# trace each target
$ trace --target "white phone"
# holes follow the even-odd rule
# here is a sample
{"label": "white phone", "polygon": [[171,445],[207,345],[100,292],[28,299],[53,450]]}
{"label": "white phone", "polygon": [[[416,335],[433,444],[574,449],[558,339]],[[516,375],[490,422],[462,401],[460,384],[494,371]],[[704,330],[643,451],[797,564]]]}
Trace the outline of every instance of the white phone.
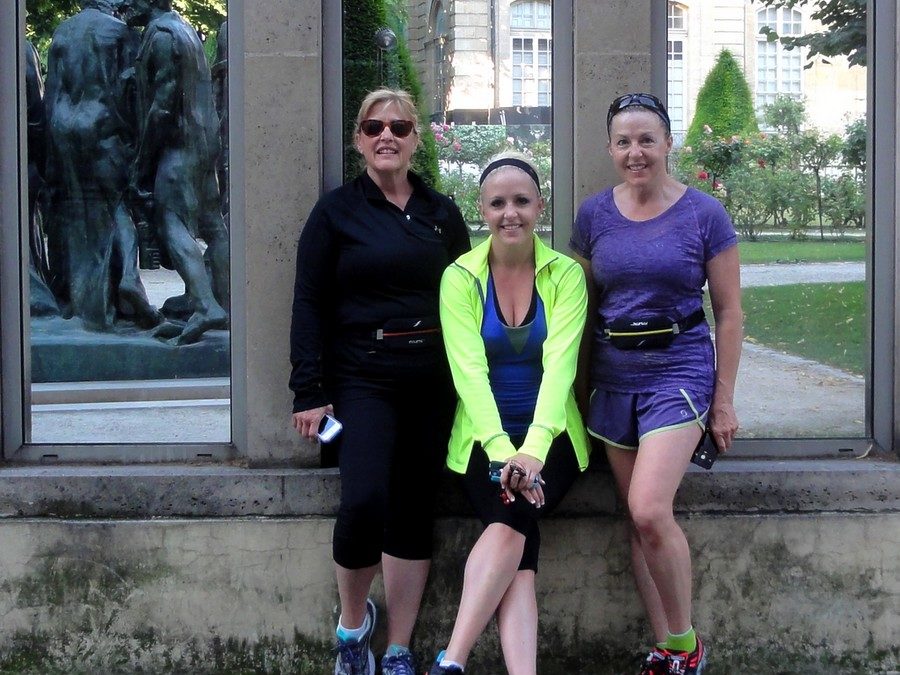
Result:
{"label": "white phone", "polygon": [[328,443],[334,440],[342,430],[342,424],[330,414],[325,414],[321,420],[317,434],[318,439],[323,443]]}

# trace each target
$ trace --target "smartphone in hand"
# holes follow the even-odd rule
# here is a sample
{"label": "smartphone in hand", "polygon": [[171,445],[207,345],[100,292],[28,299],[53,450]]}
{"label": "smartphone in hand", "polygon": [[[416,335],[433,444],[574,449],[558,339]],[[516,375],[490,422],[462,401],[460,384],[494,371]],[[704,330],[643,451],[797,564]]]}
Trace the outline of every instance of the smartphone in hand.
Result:
{"label": "smartphone in hand", "polygon": [[327,414],[322,417],[317,434],[318,439],[323,443],[328,443],[334,440],[342,430],[342,424],[330,414]]}
{"label": "smartphone in hand", "polygon": [[[497,483],[501,483],[501,472],[508,462],[498,461],[490,461],[489,466],[489,476],[491,481]],[[539,476],[536,476],[534,480],[533,487],[538,485],[540,481]]]}
{"label": "smartphone in hand", "polygon": [[717,458],[719,452],[718,448],[708,427],[705,428],[700,440],[691,457],[691,462],[704,469],[710,470]]}

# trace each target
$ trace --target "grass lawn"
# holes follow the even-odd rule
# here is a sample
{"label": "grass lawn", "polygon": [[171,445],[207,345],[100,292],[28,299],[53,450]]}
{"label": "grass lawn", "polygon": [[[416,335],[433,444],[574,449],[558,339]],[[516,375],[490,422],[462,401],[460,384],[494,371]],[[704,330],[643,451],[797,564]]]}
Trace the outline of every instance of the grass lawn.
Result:
{"label": "grass lawn", "polygon": [[778,350],[834,366],[862,376],[867,355],[867,335],[868,312],[865,306],[865,281],[840,283],[802,284],[742,289],[745,339]]}
{"label": "grass lawn", "polygon": [[785,241],[740,241],[738,246],[742,264],[785,262],[831,262],[864,261],[866,257],[866,243],[862,241]]}
{"label": "grass lawn", "polygon": [[[854,240],[842,241],[801,241],[779,240],[777,241],[740,241],[738,245],[742,264],[813,262],[861,262],[866,260],[866,242]],[[486,227],[479,231],[469,233],[473,247],[487,238],[488,232]],[[564,252],[568,252],[567,244],[560,249]],[[549,244],[549,234],[545,241]]]}

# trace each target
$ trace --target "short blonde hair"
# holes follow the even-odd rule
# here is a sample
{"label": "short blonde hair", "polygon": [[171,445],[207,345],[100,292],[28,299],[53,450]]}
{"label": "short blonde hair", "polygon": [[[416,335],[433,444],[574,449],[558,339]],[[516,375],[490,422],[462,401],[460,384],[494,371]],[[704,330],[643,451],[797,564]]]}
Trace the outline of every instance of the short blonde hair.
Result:
{"label": "short blonde hair", "polygon": [[360,134],[359,125],[366,117],[369,112],[374,106],[382,104],[395,104],[414,123],[414,133],[420,139],[420,129],[417,109],[411,96],[408,92],[399,89],[381,88],[368,93],[361,103],[356,119],[355,133]]}

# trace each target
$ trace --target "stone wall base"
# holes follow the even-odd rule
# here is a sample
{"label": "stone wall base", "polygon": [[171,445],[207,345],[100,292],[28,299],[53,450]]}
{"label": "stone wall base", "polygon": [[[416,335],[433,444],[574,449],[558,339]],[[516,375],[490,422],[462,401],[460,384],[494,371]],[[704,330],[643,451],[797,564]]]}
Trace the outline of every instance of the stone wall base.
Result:
{"label": "stone wall base", "polygon": [[[331,672],[331,647],[337,600],[330,559],[331,518],[306,517],[289,519],[101,520],[15,519],[0,523],[0,672]],[[705,515],[680,518],[691,544],[694,562],[695,625],[710,647],[710,673],[887,673],[897,669],[900,640],[900,583],[896,554],[900,537],[900,514],[819,514],[815,515]],[[637,672],[639,656],[652,639],[631,583],[623,522],[614,516],[554,518],[545,522],[538,585],[540,613],[540,674]],[[416,638],[415,651],[427,660],[447,641],[455,614],[465,557],[480,528],[468,518],[444,518],[438,524],[435,564]],[[471,673],[503,673],[496,631],[492,626],[481,639],[468,667]],[[384,622],[375,637],[376,648],[384,649]]]}

